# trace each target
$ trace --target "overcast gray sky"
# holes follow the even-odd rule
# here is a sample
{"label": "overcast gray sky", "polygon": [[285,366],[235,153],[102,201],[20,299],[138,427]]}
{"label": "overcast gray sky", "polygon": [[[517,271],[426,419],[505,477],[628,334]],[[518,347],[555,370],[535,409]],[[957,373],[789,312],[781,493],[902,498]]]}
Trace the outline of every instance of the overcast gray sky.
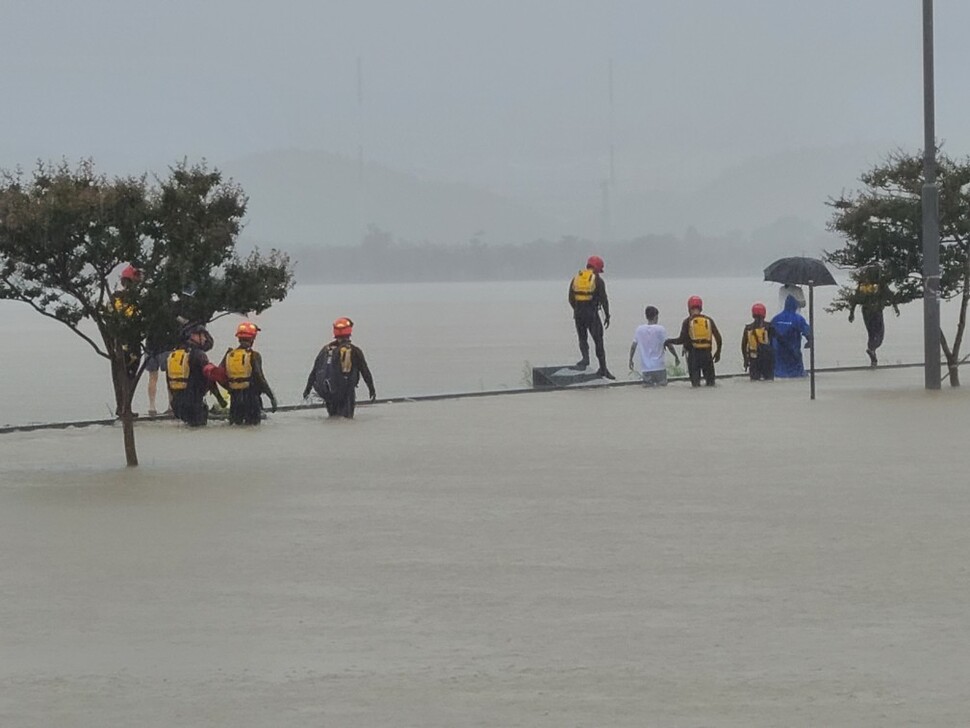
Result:
{"label": "overcast gray sky", "polygon": [[[610,133],[607,74],[609,58],[614,65],[614,136],[618,181],[649,186],[667,178],[694,183],[730,164],[761,153],[809,147],[875,143],[916,148],[922,142],[920,0],[392,0],[246,2],[242,0],[60,0],[0,0],[0,88],[3,100],[0,163],[6,167],[43,158],[92,156],[109,172],[157,168],[185,155],[223,162],[255,152],[295,147],[354,155],[360,138],[368,160],[435,178],[468,182],[502,193],[556,195],[606,176]],[[970,112],[965,74],[970,65],[970,2],[937,0],[938,133],[954,154],[970,148],[964,135]],[[358,110],[356,72],[358,57],[362,59],[364,104]]]}

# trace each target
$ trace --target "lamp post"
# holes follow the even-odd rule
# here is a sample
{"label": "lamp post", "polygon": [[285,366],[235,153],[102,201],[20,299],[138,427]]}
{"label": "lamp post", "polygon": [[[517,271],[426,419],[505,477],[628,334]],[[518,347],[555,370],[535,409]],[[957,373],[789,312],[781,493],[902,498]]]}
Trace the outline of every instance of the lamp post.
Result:
{"label": "lamp post", "polygon": [[935,127],[933,21],[933,0],[923,0],[923,69],[924,101],[924,184],[922,188],[922,217],[924,302],[924,380],[926,390],[939,390],[941,386],[940,357],[940,259],[939,198],[936,180]]}

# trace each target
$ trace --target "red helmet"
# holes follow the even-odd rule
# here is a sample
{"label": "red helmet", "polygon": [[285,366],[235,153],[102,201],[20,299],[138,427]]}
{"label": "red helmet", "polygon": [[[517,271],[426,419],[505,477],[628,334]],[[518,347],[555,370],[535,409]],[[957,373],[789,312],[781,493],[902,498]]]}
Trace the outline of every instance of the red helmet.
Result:
{"label": "red helmet", "polygon": [[598,274],[603,272],[604,268],[604,262],[601,256],[593,255],[588,258],[587,263],[587,268],[591,268]]}
{"label": "red helmet", "polygon": [[121,280],[135,282],[141,280],[141,272],[131,264],[129,264],[121,271]]}
{"label": "red helmet", "polygon": [[244,339],[253,340],[261,329],[255,324],[248,321],[244,321],[237,326],[236,333],[236,337],[239,339]]}
{"label": "red helmet", "polygon": [[765,318],[767,312],[765,304],[760,302],[757,302],[752,305],[751,313],[752,311],[752,316],[757,317]]}
{"label": "red helmet", "polygon": [[343,317],[336,319],[333,323],[333,335],[335,338],[348,337],[352,335],[353,322],[348,318]]}
{"label": "red helmet", "polygon": [[688,298],[687,306],[688,310],[695,308],[702,310],[703,308],[703,302],[701,297],[695,295]]}

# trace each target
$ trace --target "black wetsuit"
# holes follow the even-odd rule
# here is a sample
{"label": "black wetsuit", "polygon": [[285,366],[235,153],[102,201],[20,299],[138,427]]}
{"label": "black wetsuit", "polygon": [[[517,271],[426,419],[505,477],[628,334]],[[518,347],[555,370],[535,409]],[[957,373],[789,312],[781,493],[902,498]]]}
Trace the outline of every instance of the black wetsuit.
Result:
{"label": "black wetsuit", "polygon": [[[708,319],[710,325],[712,340],[705,345],[699,345],[690,338],[690,322],[696,316],[692,315],[683,320],[680,335],[675,339],[668,340],[665,344],[682,345],[686,352],[689,378],[693,387],[699,386],[702,374],[708,387],[715,385],[714,354],[719,354],[722,344],[721,335],[713,319],[702,314],[696,314]],[[717,344],[716,353],[713,347],[713,343]]]}
{"label": "black wetsuit", "polygon": [[129,380],[134,381],[138,374],[141,362],[142,348],[137,325],[132,322],[138,311],[132,300],[134,294],[127,288],[123,287],[112,294],[112,309],[121,315],[122,327],[125,331],[122,335],[122,348],[124,352],[125,366]]}
{"label": "black wetsuit", "polygon": [[598,311],[602,307],[607,323],[610,319],[609,304],[605,283],[602,277],[594,272],[595,287],[590,301],[577,301],[572,280],[569,286],[568,301],[573,310],[575,324],[582,361],[578,364],[589,365],[589,350],[588,335],[592,336],[595,352],[601,371],[607,371],[607,367],[604,343],[604,329]]}
{"label": "black wetsuit", "polygon": [[[773,327],[762,319],[751,322],[744,327],[741,344],[743,358],[751,380],[756,381],[760,380],[769,381],[774,380],[774,359],[771,341],[774,337]],[[767,332],[767,342],[758,345],[755,351],[750,350],[749,331],[764,328]]]}
{"label": "black wetsuit", "polygon": [[[355,389],[362,377],[368,389],[369,395],[372,400],[376,395],[373,379],[362,350],[350,342],[349,337],[330,341],[318,354],[311,369],[303,395],[307,397],[314,388],[324,401],[329,416],[354,417],[356,401]],[[341,394],[336,396],[324,391],[320,391],[327,360],[331,350],[346,345],[351,346],[351,370],[346,375],[346,386]]]}
{"label": "black wetsuit", "polygon": [[204,401],[205,395],[213,386],[204,374],[204,368],[209,362],[208,358],[201,348],[190,344],[186,344],[189,354],[189,378],[185,389],[171,389],[171,382],[169,387],[172,410],[175,417],[191,427],[207,425],[208,411]]}
{"label": "black wetsuit", "polygon": [[[236,425],[259,425],[262,419],[263,406],[261,397],[264,393],[270,400],[275,411],[276,399],[264,375],[261,356],[258,352],[247,347],[237,347],[249,350],[251,357],[251,364],[252,374],[248,381],[248,386],[242,389],[234,389],[230,383],[230,392],[229,423]],[[225,369],[228,356],[234,350],[228,350],[220,365]]]}
{"label": "black wetsuit", "polygon": [[882,306],[876,306],[862,305],[862,315],[868,338],[867,343],[867,351],[874,353],[882,345],[885,334],[885,329],[884,310]]}
{"label": "black wetsuit", "polygon": [[891,291],[881,283],[859,283],[851,300],[850,319],[854,314],[856,306],[861,306],[863,320],[867,333],[867,352],[873,365],[877,362],[876,351],[883,343],[885,335],[885,327],[884,308],[889,305],[893,306],[898,315],[898,309],[894,301]]}

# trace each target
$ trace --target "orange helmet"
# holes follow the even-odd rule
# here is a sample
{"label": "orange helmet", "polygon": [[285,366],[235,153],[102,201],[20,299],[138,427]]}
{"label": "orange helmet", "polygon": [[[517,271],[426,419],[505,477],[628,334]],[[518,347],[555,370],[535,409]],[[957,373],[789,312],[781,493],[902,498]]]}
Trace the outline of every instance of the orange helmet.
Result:
{"label": "orange helmet", "polygon": [[688,311],[694,308],[701,310],[703,309],[703,302],[701,297],[694,295],[689,298],[687,304]]}
{"label": "orange helmet", "polygon": [[348,337],[352,334],[353,323],[351,319],[344,317],[336,319],[333,323],[333,335],[335,338]]}
{"label": "orange helmet", "polygon": [[757,317],[765,318],[767,313],[765,303],[757,302],[752,305],[751,313],[752,311],[752,316]]}
{"label": "orange helmet", "polygon": [[261,329],[255,324],[249,321],[244,321],[237,326],[236,333],[236,338],[243,339],[253,340]]}
{"label": "orange helmet", "polygon": [[587,267],[592,269],[599,274],[603,272],[605,266],[602,257],[595,255],[593,255],[588,258],[587,263]]}
{"label": "orange helmet", "polygon": [[135,282],[141,280],[141,273],[137,268],[130,264],[129,264],[121,271],[121,280]]}

